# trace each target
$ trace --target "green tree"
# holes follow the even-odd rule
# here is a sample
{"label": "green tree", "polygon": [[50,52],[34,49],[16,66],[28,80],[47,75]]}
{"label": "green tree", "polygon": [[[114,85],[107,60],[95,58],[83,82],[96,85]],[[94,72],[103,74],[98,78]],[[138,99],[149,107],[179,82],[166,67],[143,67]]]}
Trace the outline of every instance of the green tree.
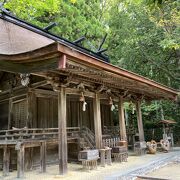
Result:
{"label": "green tree", "polygon": [[[179,16],[177,2],[167,1],[160,6],[154,7],[153,9],[148,6],[142,1],[137,1],[135,2],[130,0],[128,1],[114,1],[109,11],[109,17],[108,21],[109,29],[109,39],[108,43],[109,49],[109,53],[112,63],[124,68],[142,75],[174,88],[179,89],[180,87],[180,73],[179,42]],[[143,117],[145,121],[145,124],[151,122],[156,122],[161,119],[161,109],[163,109],[164,118],[169,119],[179,120],[180,116],[179,112],[180,106],[166,101],[159,102],[154,102],[148,107],[145,103],[143,106]],[[162,10],[164,14],[162,16]],[[170,5],[168,9],[168,4]]]}
{"label": "green tree", "polygon": [[[149,10],[145,4],[141,3],[133,3],[130,1],[129,3],[119,2],[115,3],[112,7],[110,11],[110,15],[109,24],[111,34],[109,40],[109,53],[111,57],[113,63],[132,71],[133,71],[172,87],[179,88],[180,76],[179,46],[179,31],[178,20],[179,14],[174,13],[173,15],[174,21],[177,20],[173,30],[172,30],[171,34],[168,34],[165,27],[160,25],[160,19],[158,22],[158,14]],[[173,10],[177,12],[177,9]],[[167,20],[168,22],[171,20]]]}

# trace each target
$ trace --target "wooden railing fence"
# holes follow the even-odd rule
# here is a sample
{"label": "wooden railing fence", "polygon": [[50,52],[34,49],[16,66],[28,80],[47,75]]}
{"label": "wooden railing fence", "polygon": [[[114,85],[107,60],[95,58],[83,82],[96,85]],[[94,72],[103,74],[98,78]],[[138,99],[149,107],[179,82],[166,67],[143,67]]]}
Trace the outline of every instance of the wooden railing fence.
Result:
{"label": "wooden railing fence", "polygon": [[[0,141],[9,141],[22,140],[31,139],[35,140],[44,139],[57,139],[58,137],[58,128],[31,128],[33,129],[25,128],[13,128],[15,129],[7,130],[1,130],[0,133]],[[69,138],[72,137],[79,137],[80,132],[80,128],[78,127],[67,127],[67,135]]]}
{"label": "wooden railing fence", "polygon": [[120,138],[118,137],[114,138],[109,138],[103,139],[103,145],[105,148],[105,146],[113,148],[112,147],[118,146],[118,144],[120,140]]}

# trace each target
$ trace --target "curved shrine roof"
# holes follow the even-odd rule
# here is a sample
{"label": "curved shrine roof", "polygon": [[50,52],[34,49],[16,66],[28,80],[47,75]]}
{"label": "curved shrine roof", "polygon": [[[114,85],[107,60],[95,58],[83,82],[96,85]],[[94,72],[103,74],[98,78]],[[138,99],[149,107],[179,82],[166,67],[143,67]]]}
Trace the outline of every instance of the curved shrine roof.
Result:
{"label": "curved shrine roof", "polygon": [[[6,14],[0,14],[0,61],[0,70],[5,71],[17,72],[22,73],[37,73],[52,70],[61,71],[64,73],[70,72],[79,77],[93,81],[102,84],[106,83],[111,86],[124,91],[129,91],[145,96],[151,97],[151,99],[159,99],[163,98],[168,99],[175,100],[178,94],[178,91],[158,83],[154,81],[108,63],[104,60],[102,56],[66,40],[28,23],[18,19],[16,17]],[[67,57],[66,64],[63,68],[58,64],[61,63],[62,55],[64,55]]]}

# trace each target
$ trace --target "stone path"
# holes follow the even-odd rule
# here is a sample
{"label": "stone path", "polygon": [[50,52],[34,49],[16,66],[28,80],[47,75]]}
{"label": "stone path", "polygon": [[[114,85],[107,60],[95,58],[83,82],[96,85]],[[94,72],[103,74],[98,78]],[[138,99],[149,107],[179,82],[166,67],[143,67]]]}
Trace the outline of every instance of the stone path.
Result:
{"label": "stone path", "polygon": [[140,157],[144,158],[144,163],[140,165],[140,164],[133,168],[127,168],[127,170],[122,172],[123,171],[118,171],[120,172],[112,174],[109,176],[105,177],[105,180],[130,180],[137,179],[135,178],[139,175],[144,175],[155,170],[165,166],[169,164],[169,163],[176,162],[180,163],[180,148],[176,148],[171,152],[162,154],[162,153],[157,154],[153,156],[152,155],[152,159],[148,157],[148,158],[146,157],[147,155],[143,157],[143,156]]}

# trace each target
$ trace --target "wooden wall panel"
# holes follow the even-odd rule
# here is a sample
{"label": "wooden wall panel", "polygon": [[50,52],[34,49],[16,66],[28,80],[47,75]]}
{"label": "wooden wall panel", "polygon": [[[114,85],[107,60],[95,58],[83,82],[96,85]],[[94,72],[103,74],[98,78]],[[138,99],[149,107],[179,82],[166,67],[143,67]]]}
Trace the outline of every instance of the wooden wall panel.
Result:
{"label": "wooden wall panel", "polygon": [[37,128],[49,128],[58,127],[58,114],[57,99],[55,98],[50,97],[46,98],[42,97],[38,97],[37,100]]}
{"label": "wooden wall panel", "polygon": [[113,126],[113,120],[112,116],[111,107],[109,104],[101,104],[101,114],[102,128],[105,126]]}
{"label": "wooden wall panel", "polygon": [[6,101],[2,103],[0,103],[0,130],[8,129],[8,115],[9,103],[10,102]]}
{"label": "wooden wall panel", "polygon": [[86,111],[84,111],[82,110],[83,102],[80,102],[78,96],[68,96],[67,101],[67,126],[70,127],[80,127],[85,126],[91,129],[92,130],[94,130],[93,111],[93,106],[92,101],[91,99],[87,99],[86,102],[87,102]]}
{"label": "wooden wall panel", "polygon": [[54,127],[58,127],[58,107],[57,109],[58,105],[58,100],[54,98],[52,100],[53,104],[52,109],[53,114],[52,112],[53,126]]}
{"label": "wooden wall panel", "polygon": [[48,111],[49,103],[49,99],[47,98],[39,98],[38,96],[37,101],[37,128],[45,128],[49,127],[47,125],[49,110]]}
{"label": "wooden wall panel", "polygon": [[[57,97],[41,93],[35,94],[37,93],[34,94],[30,94],[33,96],[30,98],[32,102],[33,100],[31,107],[33,108],[32,113],[33,117],[32,118],[33,124],[33,128],[47,128],[58,127],[58,106]],[[86,107],[86,111],[82,111],[82,105],[83,103],[79,101],[79,96],[74,96],[71,95],[67,96],[67,127],[80,127],[85,126],[89,128],[94,131],[93,109],[93,106],[92,99],[88,98],[86,98],[87,105]]]}

